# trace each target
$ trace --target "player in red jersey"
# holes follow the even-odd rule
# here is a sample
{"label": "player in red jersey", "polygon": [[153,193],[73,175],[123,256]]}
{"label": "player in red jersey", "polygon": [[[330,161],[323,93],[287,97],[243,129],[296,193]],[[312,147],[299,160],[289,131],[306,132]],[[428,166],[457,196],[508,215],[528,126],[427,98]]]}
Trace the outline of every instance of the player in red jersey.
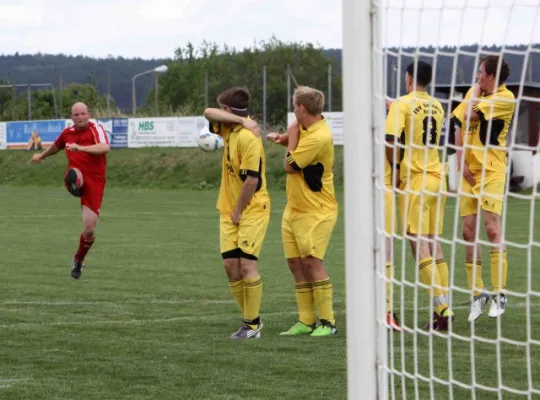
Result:
{"label": "player in red jersey", "polygon": [[[72,261],[71,276],[75,279],[79,279],[85,257],[95,240],[95,231],[100,211],[106,180],[106,155],[110,149],[108,138],[104,129],[101,125],[90,122],[90,116],[87,106],[83,103],[74,103],[71,116],[74,126],[65,129],[54,142],[43,152],[32,157],[32,163],[39,163],[44,159],[64,149],[68,160],[68,166],[64,176],[64,182],[70,193],[81,199],[83,228],[78,249]],[[79,189],[77,188],[78,176],[78,170],[82,174],[83,186]]]}

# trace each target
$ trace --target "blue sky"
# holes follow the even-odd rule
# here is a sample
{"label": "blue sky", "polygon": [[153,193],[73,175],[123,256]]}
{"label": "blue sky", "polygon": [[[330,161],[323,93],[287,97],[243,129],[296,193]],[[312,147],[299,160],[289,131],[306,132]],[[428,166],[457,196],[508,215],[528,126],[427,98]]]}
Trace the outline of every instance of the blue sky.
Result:
{"label": "blue sky", "polygon": [[[180,0],[97,0],[82,2],[67,0],[0,0],[0,24],[2,31],[0,38],[0,52],[5,54],[34,52],[77,54],[102,57],[109,55],[117,56],[151,58],[172,57],[176,48],[190,41],[198,45],[203,39],[221,44],[227,43],[238,48],[249,46],[255,41],[268,39],[273,35],[284,41],[312,42],[328,48],[342,47],[342,0]],[[384,37],[386,43],[392,45],[450,45],[480,42],[487,44],[508,44],[540,42],[540,0],[380,0],[385,10],[386,26]]]}

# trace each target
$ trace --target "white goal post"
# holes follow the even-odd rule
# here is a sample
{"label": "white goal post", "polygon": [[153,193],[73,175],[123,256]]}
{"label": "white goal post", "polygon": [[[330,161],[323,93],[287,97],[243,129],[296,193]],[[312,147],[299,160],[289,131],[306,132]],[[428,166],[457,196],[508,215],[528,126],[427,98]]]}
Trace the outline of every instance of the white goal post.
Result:
{"label": "white goal post", "polygon": [[[540,4],[540,0],[342,0],[343,30],[344,194],[348,398],[352,400],[421,399],[531,399],[540,398],[540,211]],[[405,69],[410,62],[417,63],[420,59],[430,62],[433,68],[433,78],[427,90],[429,95],[440,102],[444,110],[443,142],[437,144],[448,187],[435,194],[447,202],[436,218],[444,217],[444,230],[429,241],[441,243],[444,258],[432,254],[433,278],[439,262],[448,264],[447,286],[438,286],[454,314],[448,331],[432,331],[422,326],[430,323],[438,298],[429,298],[425,288],[435,290],[436,284],[422,284],[417,260],[412,257],[408,236],[396,230],[392,259],[395,264],[390,301],[403,329],[399,332],[389,329],[387,321],[387,297],[384,179],[387,102],[405,94]],[[465,155],[458,166],[454,134],[460,121],[451,120],[451,114],[462,101],[469,102],[465,95],[473,87],[484,56],[496,56],[508,63],[510,74],[505,87],[516,97],[506,101],[516,104],[510,118],[506,144],[480,137],[481,127],[469,130],[472,105],[464,115],[464,149],[484,151],[479,193],[467,193],[459,169],[463,170]],[[501,161],[506,176],[500,220],[501,247],[485,224],[490,215],[484,212],[487,154],[485,148],[508,153],[506,161]],[[478,203],[474,239],[465,238],[460,200],[474,197]],[[481,89],[482,101],[491,103],[490,114],[499,98],[500,68],[496,74],[493,92]],[[482,317],[470,323],[472,301],[484,295],[490,296]],[[504,315],[490,312],[499,293],[505,293],[508,301]],[[479,264],[485,284],[480,295],[471,287],[476,287],[478,275],[473,274]],[[487,117],[483,132],[491,135],[493,124]],[[514,180],[524,175],[525,187]],[[484,148],[471,139],[476,133]],[[480,251],[470,252],[472,242]],[[393,195],[403,193],[402,189],[394,189]],[[508,264],[508,284],[504,276]]]}
{"label": "white goal post", "polygon": [[377,393],[376,344],[386,340],[376,341],[376,335],[386,333],[378,330],[375,321],[375,270],[377,253],[375,249],[374,191],[373,162],[374,115],[372,111],[373,103],[373,95],[379,87],[375,86],[372,74],[372,43],[373,37],[372,0],[343,0],[343,102],[345,138],[344,145],[345,216],[346,307],[347,313],[347,349],[348,399],[376,399]]}

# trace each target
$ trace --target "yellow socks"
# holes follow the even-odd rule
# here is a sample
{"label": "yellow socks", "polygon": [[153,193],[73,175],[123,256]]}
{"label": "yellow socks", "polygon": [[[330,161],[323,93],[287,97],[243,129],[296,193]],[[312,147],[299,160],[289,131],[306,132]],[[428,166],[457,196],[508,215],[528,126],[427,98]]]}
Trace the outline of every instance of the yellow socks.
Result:
{"label": "yellow socks", "polygon": [[[437,271],[438,270],[442,288],[443,286],[443,293],[447,298],[448,296],[449,288],[449,272],[448,265],[445,259],[444,258],[436,260]],[[448,302],[448,297],[447,299]]]}
{"label": "yellow socks", "polygon": [[[393,303],[392,294],[392,282],[387,282],[386,285],[386,309],[387,313],[391,312],[392,310]],[[387,263],[386,266],[386,278],[390,281],[393,277],[394,271],[394,267],[391,263]]]}
{"label": "yellow socks", "polygon": [[299,317],[299,321],[307,325],[311,325],[315,323],[314,304],[314,296],[313,287],[311,283],[305,282],[297,282],[296,285],[296,295],[297,305]]}
{"label": "yellow socks", "polygon": [[[421,282],[426,285],[434,285],[432,293],[430,288],[427,293],[432,297],[435,308],[438,315],[441,315],[442,311],[446,308],[448,308],[448,305],[444,295],[443,290],[440,288],[441,284],[441,278],[439,274],[438,268],[433,269],[433,257],[427,257],[420,260],[419,267],[419,273]],[[432,274],[433,276],[433,283],[432,280]]]}
{"label": "yellow socks", "polygon": [[259,316],[262,298],[262,282],[260,276],[248,279],[244,278],[244,310],[243,314],[245,323],[251,327],[252,329],[256,329],[259,321]]}
{"label": "yellow socks", "polygon": [[233,295],[240,310],[243,316],[244,312],[244,282],[242,278],[241,280],[233,281],[229,281],[228,284],[230,290]]}
{"label": "yellow socks", "polygon": [[469,289],[473,289],[473,277],[477,277],[476,278],[474,290],[474,296],[478,296],[482,293],[484,288],[484,284],[482,278],[482,262],[478,260],[475,266],[473,260],[466,260],[466,269],[468,281]]}
{"label": "yellow socks", "polygon": [[335,321],[333,309],[333,291],[332,284],[329,278],[313,282],[313,295],[316,306],[318,311],[319,319],[329,321],[333,325],[335,325]]}
{"label": "yellow socks", "polygon": [[[498,293],[503,293],[506,287],[507,277],[507,271],[508,267],[507,262],[507,251],[503,251],[495,250],[490,253],[491,283],[492,281],[493,292]],[[501,262],[502,272],[498,269]]]}

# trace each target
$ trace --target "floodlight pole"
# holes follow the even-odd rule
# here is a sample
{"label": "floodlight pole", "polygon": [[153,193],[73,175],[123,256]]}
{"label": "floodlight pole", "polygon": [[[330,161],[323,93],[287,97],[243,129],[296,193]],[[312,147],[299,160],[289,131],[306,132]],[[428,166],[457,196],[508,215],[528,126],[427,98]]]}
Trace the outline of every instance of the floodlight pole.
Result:
{"label": "floodlight pole", "polygon": [[160,73],[164,73],[168,71],[168,67],[166,65],[162,65],[152,69],[138,74],[132,77],[132,112],[133,116],[135,115],[136,111],[136,89],[135,82],[136,78],[150,73],[155,73],[156,75],[155,82],[156,86],[155,90],[156,94],[156,100],[155,98],[156,106],[156,112],[157,110],[157,90],[158,90],[157,86],[158,82],[157,75]]}

